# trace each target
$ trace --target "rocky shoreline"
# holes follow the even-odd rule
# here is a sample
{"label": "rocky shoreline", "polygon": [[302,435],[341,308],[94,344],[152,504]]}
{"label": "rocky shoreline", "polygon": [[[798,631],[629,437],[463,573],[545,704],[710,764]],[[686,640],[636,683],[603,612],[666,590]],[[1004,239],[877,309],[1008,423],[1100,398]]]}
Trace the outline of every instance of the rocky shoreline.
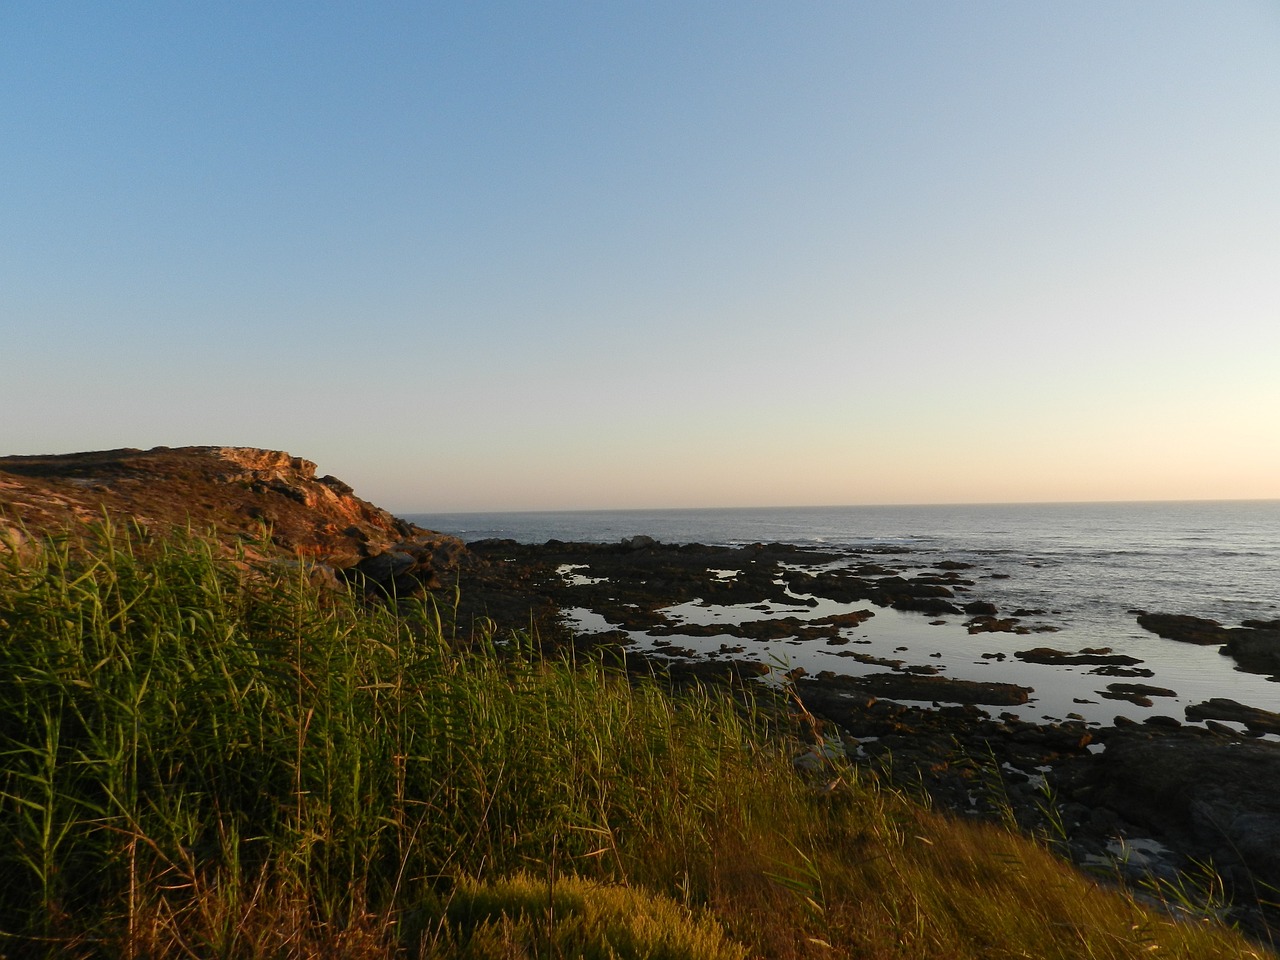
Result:
{"label": "rocky shoreline", "polygon": [[[1140,723],[1121,717],[1103,727],[1074,719],[1038,724],[1006,712],[1034,692],[1018,683],[951,679],[930,666],[841,649],[877,671],[861,676],[793,670],[782,673],[799,705],[819,724],[821,741],[797,763],[813,765],[835,749],[957,815],[1013,819],[1101,878],[1189,891],[1209,864],[1226,888],[1222,914],[1261,935],[1274,928],[1278,918],[1260,905],[1280,883],[1280,743],[1264,735],[1280,732],[1280,714],[1220,698],[1186,708],[1184,719],[1155,714]],[[617,544],[483,541],[468,544],[469,553],[491,565],[485,590],[462,589],[483,606],[486,596],[502,608],[521,591],[545,609],[591,609],[610,629],[567,636],[563,624],[543,623],[547,635],[684,679],[741,682],[771,673],[767,665],[742,655],[756,642],[785,637],[803,643],[846,647],[855,628],[884,608],[917,612],[923,622],[944,612],[964,615],[969,633],[1052,634],[1036,610],[1001,611],[973,594],[965,565],[943,561],[935,572],[905,575],[891,554],[853,558],[781,544],[722,547],[664,544],[638,536]],[[1102,648],[1059,650],[1035,643],[1013,655],[1023,662],[1084,665],[1110,681],[1103,696],[1146,703],[1173,691],[1139,681],[1150,674],[1137,659]],[[1232,628],[1181,617],[1182,629],[1216,630],[1225,656],[1248,648],[1238,666],[1270,672],[1276,623],[1254,623]],[[672,622],[671,609],[689,603],[724,606],[744,614],[742,619],[702,625]],[[778,606],[816,605],[821,599],[868,606],[848,613],[803,618],[778,614]],[[711,656],[680,645],[697,634],[724,641]],[[652,638],[646,650],[636,650],[636,636]],[[1168,619],[1141,615],[1168,630]]]}
{"label": "rocky shoreline", "polygon": [[[1157,714],[1100,726],[1069,716],[1053,722],[1033,722],[1011,712],[1035,693],[1025,682],[955,679],[933,664],[867,651],[860,630],[892,610],[928,624],[960,620],[967,635],[1020,638],[1014,651],[984,653],[994,674],[1018,664],[1070,665],[1100,677],[1102,699],[1150,704],[1173,692],[1152,683],[1140,660],[1103,648],[1059,649],[1046,640],[1059,628],[1040,610],[1001,610],[984,597],[970,565],[944,559],[921,571],[891,548],[851,554],[773,543],[732,547],[663,544],[643,535],[612,544],[459,540],[411,525],[360,499],[341,480],[316,476],[315,464],[277,452],[225,446],[0,459],[0,550],[22,550],[31,539],[114,517],[148,532],[188,528],[212,532],[237,556],[280,563],[306,558],[320,579],[335,588],[353,587],[372,602],[428,596],[462,641],[478,630],[532,630],[546,648],[573,648],[672,679],[745,683],[761,678],[784,689],[811,730],[813,744],[796,764],[816,766],[837,751],[957,815],[1011,818],[1101,877],[1186,886],[1209,863],[1227,887],[1224,914],[1261,936],[1280,923],[1259,901],[1280,900],[1280,713],[1221,697],[1188,706],[1181,718]],[[1227,626],[1199,618],[1134,611],[1142,627],[1173,642],[1215,645],[1242,670],[1280,677],[1280,620]],[[774,669],[749,653],[768,642],[822,649],[858,671]],[[728,611],[720,618],[698,623],[671,613],[682,606]],[[588,611],[600,629],[584,629],[574,611]]]}

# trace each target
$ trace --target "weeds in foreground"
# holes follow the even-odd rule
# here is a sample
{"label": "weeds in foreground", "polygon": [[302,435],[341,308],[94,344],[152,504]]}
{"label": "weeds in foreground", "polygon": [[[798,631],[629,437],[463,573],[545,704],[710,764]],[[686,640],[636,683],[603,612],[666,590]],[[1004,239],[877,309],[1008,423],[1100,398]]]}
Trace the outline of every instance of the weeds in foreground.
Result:
{"label": "weeds in foreground", "polygon": [[1005,831],[942,819],[842,767],[803,781],[791,768],[786,741],[761,712],[702,689],[674,695],[586,662],[541,661],[519,645],[454,647],[442,637],[431,613],[357,607],[347,596],[313,588],[303,567],[249,570],[199,538],[153,542],[106,534],[88,553],[65,543],[0,562],[0,955],[138,957],[640,956],[705,958],[765,956],[1132,957],[1156,943],[1166,956],[1246,957],[1244,943],[1213,925],[1176,924],[1125,899],[1095,890],[1039,848]]}

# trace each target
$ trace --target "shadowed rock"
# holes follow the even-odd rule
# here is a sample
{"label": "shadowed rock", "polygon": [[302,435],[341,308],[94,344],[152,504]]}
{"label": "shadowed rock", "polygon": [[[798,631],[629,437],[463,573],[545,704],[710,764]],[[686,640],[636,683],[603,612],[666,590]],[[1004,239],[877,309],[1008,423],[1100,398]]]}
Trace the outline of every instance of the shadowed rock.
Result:
{"label": "shadowed rock", "polygon": [[1280,620],[1263,621],[1246,619],[1240,627],[1228,628],[1215,620],[1184,615],[1142,613],[1136,618],[1140,625],[1164,638],[1201,645],[1222,645],[1221,652],[1234,658],[1242,671],[1280,677]]}
{"label": "shadowed rock", "polygon": [[1185,710],[1186,717],[1190,720],[1212,720],[1238,722],[1257,733],[1273,733],[1280,734],[1280,713],[1270,711],[1245,705],[1229,698],[1213,698],[1199,704],[1188,706]]}
{"label": "shadowed rock", "polygon": [[1141,663],[1140,659],[1125,655],[1114,654],[1110,648],[1085,648],[1076,652],[1063,651],[1045,647],[1021,651],[1016,651],[1014,656],[1023,662],[1051,665],[1069,665],[1090,664],[1124,666],[1132,666]]}
{"label": "shadowed rock", "polygon": [[1143,613],[1137,616],[1137,622],[1143,628],[1164,638],[1199,645],[1216,645],[1225,643],[1228,638],[1226,629],[1216,620],[1186,615],[1155,613]]}
{"label": "shadowed rock", "polygon": [[824,672],[818,679],[828,686],[844,691],[855,691],[872,697],[921,701],[1009,706],[1026,703],[1032,690],[1026,687],[1008,683],[971,681],[911,673],[875,674],[860,677],[838,676]]}
{"label": "shadowed rock", "polygon": [[1167,838],[1188,853],[1210,861],[1236,888],[1248,894],[1257,882],[1280,884],[1280,795],[1274,787],[1280,780],[1280,744],[1257,741],[1231,741],[1206,731],[1161,729],[1148,724],[1121,730],[1108,739],[1105,753],[1080,769],[1080,778],[1073,786],[1077,795],[1087,796],[1091,804],[1112,810],[1126,819]]}

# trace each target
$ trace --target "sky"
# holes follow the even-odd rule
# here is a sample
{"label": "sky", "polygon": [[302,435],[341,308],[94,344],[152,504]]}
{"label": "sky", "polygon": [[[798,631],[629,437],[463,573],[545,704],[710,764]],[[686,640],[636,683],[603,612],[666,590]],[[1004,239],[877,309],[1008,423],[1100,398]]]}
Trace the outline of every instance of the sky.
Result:
{"label": "sky", "polygon": [[389,2],[13,2],[0,6],[0,455],[207,443],[284,449],[351,483],[361,495],[399,513],[493,510],[1280,497],[1280,5],[1273,0],[997,2]]}

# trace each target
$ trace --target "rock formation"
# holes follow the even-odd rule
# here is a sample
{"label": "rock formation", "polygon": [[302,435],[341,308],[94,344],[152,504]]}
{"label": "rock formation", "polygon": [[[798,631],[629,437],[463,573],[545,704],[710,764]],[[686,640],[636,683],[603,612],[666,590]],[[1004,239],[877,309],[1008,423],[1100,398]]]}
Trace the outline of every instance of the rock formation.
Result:
{"label": "rock formation", "polygon": [[32,537],[85,529],[108,518],[115,523],[132,522],[149,534],[189,529],[243,549],[251,557],[302,557],[317,561],[374,590],[395,590],[401,593],[439,585],[441,576],[455,567],[466,551],[459,540],[416,527],[356,496],[348,485],[331,476],[316,477],[316,464],[283,452],[242,447],[196,446],[179,448],[127,449],[53,456],[0,457],[0,544],[19,546]]}

